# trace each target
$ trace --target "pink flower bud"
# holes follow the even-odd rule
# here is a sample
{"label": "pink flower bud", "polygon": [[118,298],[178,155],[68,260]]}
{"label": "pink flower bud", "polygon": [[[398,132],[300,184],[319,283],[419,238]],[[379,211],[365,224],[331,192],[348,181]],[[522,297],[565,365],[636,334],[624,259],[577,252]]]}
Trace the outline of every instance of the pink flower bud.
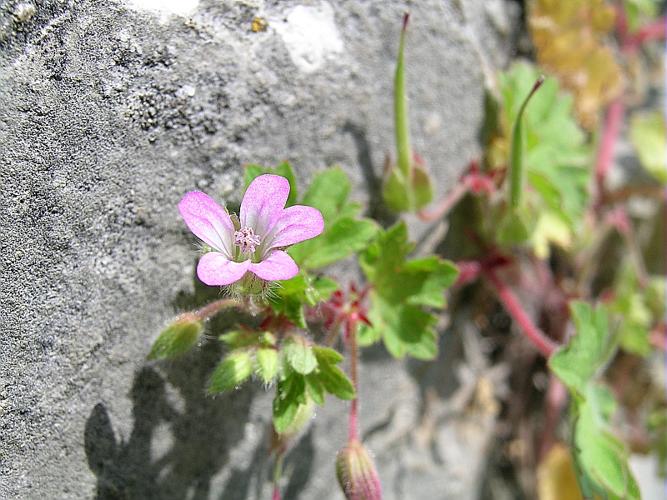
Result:
{"label": "pink flower bud", "polygon": [[355,439],[350,441],[345,448],[338,452],[336,460],[336,471],[337,477],[345,496],[347,500],[382,500],[381,486],[378,475],[373,461],[368,452],[361,442]]}

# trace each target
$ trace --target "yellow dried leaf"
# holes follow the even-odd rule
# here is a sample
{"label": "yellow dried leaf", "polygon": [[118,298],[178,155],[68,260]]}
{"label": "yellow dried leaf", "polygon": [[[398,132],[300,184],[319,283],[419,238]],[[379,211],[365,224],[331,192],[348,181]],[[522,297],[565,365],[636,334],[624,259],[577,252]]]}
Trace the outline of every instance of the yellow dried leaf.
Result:
{"label": "yellow dried leaf", "polygon": [[568,448],[561,443],[557,443],[551,449],[543,461],[539,465],[537,474],[538,484],[538,492],[539,500],[582,500],[583,498],[577,480],[573,464],[572,456]]}
{"label": "yellow dried leaf", "polygon": [[255,33],[261,32],[266,30],[268,26],[268,22],[264,18],[257,16],[256,16],[252,19],[251,26],[251,30]]}
{"label": "yellow dried leaf", "polygon": [[622,89],[622,74],[611,47],[605,44],[607,36],[614,25],[615,12],[612,6],[606,4],[604,0],[533,0],[529,12],[529,26],[540,65],[557,76],[564,87],[568,89],[574,94],[578,118],[584,127],[591,129],[597,125],[599,112],[607,104],[619,95]]}

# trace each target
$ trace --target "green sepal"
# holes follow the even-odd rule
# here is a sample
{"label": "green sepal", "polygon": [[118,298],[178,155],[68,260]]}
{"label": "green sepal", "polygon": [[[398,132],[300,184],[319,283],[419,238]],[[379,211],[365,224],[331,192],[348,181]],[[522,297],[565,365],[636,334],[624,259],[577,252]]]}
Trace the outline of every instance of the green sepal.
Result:
{"label": "green sepal", "polygon": [[276,432],[280,434],[285,433],[294,420],[300,405],[306,404],[307,400],[305,389],[305,381],[303,376],[297,373],[289,372],[283,379],[279,381],[276,387],[276,394],[273,401],[273,422]]}
{"label": "green sepal", "polygon": [[257,373],[264,383],[269,384],[273,382],[279,371],[279,357],[278,352],[276,349],[269,347],[265,347],[257,349],[255,357],[256,361],[256,371]]}
{"label": "green sepal", "polygon": [[214,394],[236,388],[250,377],[253,371],[253,359],[251,353],[246,350],[236,350],[229,353],[216,367],[209,381],[208,390],[208,394]]}
{"label": "green sepal", "polygon": [[319,365],[312,348],[304,338],[298,335],[293,335],[285,341],[282,347],[282,351],[287,361],[293,370],[299,374],[306,375],[312,372]]}
{"label": "green sepal", "polygon": [[201,321],[193,315],[187,313],[167,327],[159,336],[154,343],[148,357],[149,360],[171,358],[182,354],[190,350],[198,341],[203,330],[203,325]]}

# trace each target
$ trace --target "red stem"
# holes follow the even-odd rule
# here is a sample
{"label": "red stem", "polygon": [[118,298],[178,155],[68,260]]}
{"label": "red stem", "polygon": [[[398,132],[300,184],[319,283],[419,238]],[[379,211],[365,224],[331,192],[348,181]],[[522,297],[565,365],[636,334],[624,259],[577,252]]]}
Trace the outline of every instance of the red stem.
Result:
{"label": "red stem", "polygon": [[348,441],[358,440],[358,374],[357,370],[358,356],[358,349],[356,335],[356,320],[351,320],[346,322],[346,335],[350,352],[350,376],[356,393],[355,397],[351,402],[349,418],[349,424]]}
{"label": "red stem", "polygon": [[194,312],[195,316],[202,321],[207,319],[215,315],[223,309],[231,307],[238,306],[239,302],[234,299],[228,299],[220,299],[209,304],[205,306]]}
{"label": "red stem", "polygon": [[544,426],[542,432],[542,441],[540,446],[539,459],[542,462],[555,442],[556,438],[555,435],[561,412],[568,399],[568,395],[564,385],[556,377],[553,373],[550,373],[549,379],[549,383],[546,396],[546,405],[544,422]]}
{"label": "red stem", "polygon": [[460,199],[465,195],[469,188],[462,182],[461,182],[439,202],[437,206],[430,210],[422,209],[417,214],[420,220],[427,222],[431,222],[437,220],[451,210],[452,207],[457,204]]}
{"label": "red stem", "polygon": [[500,300],[508,313],[519,326],[524,334],[547,359],[553,352],[557,348],[557,344],[551,339],[535,325],[518,300],[512,291],[497,275],[493,269],[485,269],[485,275],[494,287]]}
{"label": "red stem", "polygon": [[613,101],[609,106],[605,120],[604,127],[596,164],[595,172],[596,176],[597,195],[598,205],[604,194],[604,181],[610,169],[613,158],[614,148],[619,135],[624,113],[624,106],[620,98]]}
{"label": "red stem", "polygon": [[666,22],[667,18],[663,17],[658,20],[643,26],[637,31],[622,38],[623,42],[622,47],[625,52],[633,52],[639,49],[645,43],[652,41],[665,39],[666,33]]}

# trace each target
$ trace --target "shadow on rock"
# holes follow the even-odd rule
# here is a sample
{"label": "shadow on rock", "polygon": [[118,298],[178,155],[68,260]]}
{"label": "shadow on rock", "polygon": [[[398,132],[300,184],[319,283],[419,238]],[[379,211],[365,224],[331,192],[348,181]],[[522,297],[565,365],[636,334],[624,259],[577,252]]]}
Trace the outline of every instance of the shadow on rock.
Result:
{"label": "shadow on rock", "polygon": [[374,170],[370,146],[365,129],[361,126],[348,120],[344,125],[343,132],[349,133],[354,141],[357,153],[357,162],[361,168],[369,198],[369,204],[367,216],[376,220],[384,227],[389,227],[398,220],[396,215],[387,209],[383,201],[382,192],[382,176],[378,176]]}
{"label": "shadow on rock", "polygon": [[[244,423],[247,419],[253,395],[253,389],[247,386],[240,390],[213,398],[206,395],[205,388],[211,372],[222,356],[222,350],[219,342],[204,342],[203,346],[178,359],[142,368],[135,376],[130,395],[133,406],[134,428],[126,440],[118,437],[106,406],[100,402],[93,409],[85,425],[85,450],[90,470],[97,476],[97,499],[208,499],[212,479],[228,461],[229,452],[244,436]],[[177,309],[197,307],[211,299],[211,291],[196,284],[195,294],[180,294],[173,303]],[[221,331],[236,319],[231,312],[218,318],[211,325],[213,331]]]}

